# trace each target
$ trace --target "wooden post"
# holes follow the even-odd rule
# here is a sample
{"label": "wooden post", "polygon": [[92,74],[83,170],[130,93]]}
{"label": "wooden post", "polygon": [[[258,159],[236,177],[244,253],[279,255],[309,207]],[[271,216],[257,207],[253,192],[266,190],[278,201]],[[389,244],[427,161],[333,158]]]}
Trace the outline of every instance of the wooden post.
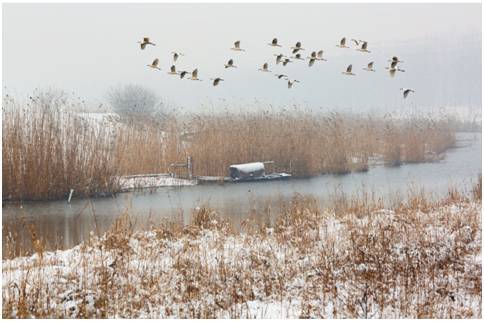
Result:
{"label": "wooden post", "polygon": [[192,165],[192,158],[193,157],[189,156],[187,158],[187,163],[188,175],[189,179],[192,179],[193,178]]}

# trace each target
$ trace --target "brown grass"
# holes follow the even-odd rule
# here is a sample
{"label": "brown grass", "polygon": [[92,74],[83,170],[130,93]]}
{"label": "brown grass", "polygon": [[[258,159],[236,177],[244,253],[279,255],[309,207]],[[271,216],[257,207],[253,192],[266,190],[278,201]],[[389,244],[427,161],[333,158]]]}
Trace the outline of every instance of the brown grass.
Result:
{"label": "brown grass", "polygon": [[381,157],[387,165],[394,166],[406,162],[419,162],[431,160],[455,143],[455,133],[447,120],[437,122],[424,118],[404,120],[332,113],[328,115],[318,114],[298,110],[277,112],[270,110],[258,113],[194,115],[183,117],[171,116],[162,123],[147,119],[131,119],[120,122],[114,119],[93,120],[68,111],[72,107],[62,100],[47,100],[41,95],[34,97],[25,105],[10,97],[4,97],[2,135],[3,199],[20,200],[57,199],[66,197],[71,189],[75,190],[74,196],[102,195],[119,191],[119,186],[116,176],[135,174],[169,172],[171,163],[186,161],[186,156],[192,156],[195,175],[226,176],[228,165],[256,161],[275,161],[274,171],[289,172],[298,177],[305,177],[328,173],[343,173],[369,170],[369,157]]}
{"label": "brown grass", "polygon": [[[58,256],[38,248],[34,257],[3,261],[3,281],[2,285],[3,317],[63,318],[68,317],[88,318],[123,317],[232,318],[275,317],[310,318],[481,318],[481,204],[453,190],[448,197],[434,203],[418,193],[391,209],[385,209],[380,201],[374,202],[369,194],[359,199],[348,199],[338,206],[339,212],[322,208],[314,199],[298,195],[282,206],[275,220],[264,225],[247,223],[245,227],[250,233],[235,233],[216,211],[208,208],[196,209],[191,224],[182,229],[164,224],[145,232],[133,232],[129,216],[123,215],[107,233]],[[253,308],[254,303],[259,304],[260,310]]]}

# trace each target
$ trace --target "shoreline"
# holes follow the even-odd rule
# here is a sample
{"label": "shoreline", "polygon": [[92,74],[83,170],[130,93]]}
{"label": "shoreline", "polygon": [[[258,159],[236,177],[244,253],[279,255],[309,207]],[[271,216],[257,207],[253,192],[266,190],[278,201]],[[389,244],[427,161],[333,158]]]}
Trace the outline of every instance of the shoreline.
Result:
{"label": "shoreline", "polygon": [[[358,317],[397,318],[432,317],[481,318],[481,200],[467,198],[457,194],[433,203],[418,196],[390,210],[377,203],[354,202],[337,211],[319,209],[311,198],[295,196],[280,217],[272,222],[253,219],[244,222],[244,232],[236,233],[215,211],[200,207],[187,227],[162,224],[146,231],[133,232],[128,215],[120,217],[109,232],[98,236],[91,234],[91,239],[69,250],[44,253],[41,241],[36,243],[36,255],[2,261],[2,274],[3,317],[22,317],[169,318],[243,318]],[[36,298],[39,291],[45,294]]]}

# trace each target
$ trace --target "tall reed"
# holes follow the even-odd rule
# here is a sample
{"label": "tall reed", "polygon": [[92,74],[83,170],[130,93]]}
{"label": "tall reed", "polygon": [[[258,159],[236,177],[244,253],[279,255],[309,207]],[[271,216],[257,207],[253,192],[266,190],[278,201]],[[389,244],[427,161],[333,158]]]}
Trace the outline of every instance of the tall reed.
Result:
{"label": "tall reed", "polygon": [[75,190],[74,196],[86,196],[119,191],[117,178],[121,175],[168,172],[173,170],[169,164],[185,161],[189,155],[193,160],[193,171],[194,175],[226,176],[229,164],[259,161],[274,161],[273,171],[291,172],[295,177],[305,177],[328,173],[345,173],[356,170],[367,170],[370,157],[382,157],[388,165],[398,165],[404,162],[420,162],[432,159],[455,143],[455,133],[450,123],[444,120],[438,121],[424,118],[412,119],[397,119],[336,113],[324,114],[295,109],[268,110],[256,113],[252,112],[205,114],[194,114],[182,117],[172,115],[161,121],[144,118],[93,117],[69,111],[73,108],[67,100],[49,99],[37,94],[25,105],[8,96],[4,97],[2,134],[3,194],[4,199],[22,200],[35,199],[52,199],[66,197],[71,188]]}

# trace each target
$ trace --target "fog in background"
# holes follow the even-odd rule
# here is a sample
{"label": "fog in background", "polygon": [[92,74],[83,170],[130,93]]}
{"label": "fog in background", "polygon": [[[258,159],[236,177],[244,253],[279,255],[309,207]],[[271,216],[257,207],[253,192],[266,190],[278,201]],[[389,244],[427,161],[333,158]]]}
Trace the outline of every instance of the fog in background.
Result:
{"label": "fog in background", "polygon": [[[3,4],[3,91],[15,95],[28,95],[36,88],[58,88],[81,97],[94,106],[106,102],[108,89],[120,84],[133,83],[151,88],[171,106],[184,111],[216,111],[223,106],[233,110],[259,108],[271,105],[275,108],[295,104],[309,108],[349,111],[379,111],[408,110],[414,112],[429,112],[443,108],[479,112],[481,108],[481,4]],[[285,67],[275,65],[275,53],[287,53],[297,40],[303,43],[305,57],[313,50],[324,49],[327,62],[318,62],[310,69],[305,62],[298,61]],[[182,51],[185,55],[176,63],[178,70],[198,68],[202,82],[183,80],[166,74],[172,63],[171,51]],[[369,41],[369,55],[352,49],[340,49],[335,46],[343,36]],[[394,54],[405,62],[400,66],[407,71],[391,78],[384,68]],[[275,79],[274,73],[283,73],[302,82],[288,91],[286,82]],[[148,35],[157,46],[148,46],[143,52],[136,43]],[[416,94],[403,101],[400,87],[416,89]],[[156,57],[160,58],[161,72],[145,67]],[[235,52],[228,49],[239,39],[246,52]],[[240,68],[226,70],[223,64],[231,57]],[[375,61],[375,74],[361,70],[369,61]],[[227,80],[217,87],[212,87],[209,78],[221,77]],[[340,73],[351,63],[356,77],[345,76]],[[284,48],[273,48],[266,45],[276,36]],[[272,73],[263,73],[257,70],[265,62],[269,62]]]}

